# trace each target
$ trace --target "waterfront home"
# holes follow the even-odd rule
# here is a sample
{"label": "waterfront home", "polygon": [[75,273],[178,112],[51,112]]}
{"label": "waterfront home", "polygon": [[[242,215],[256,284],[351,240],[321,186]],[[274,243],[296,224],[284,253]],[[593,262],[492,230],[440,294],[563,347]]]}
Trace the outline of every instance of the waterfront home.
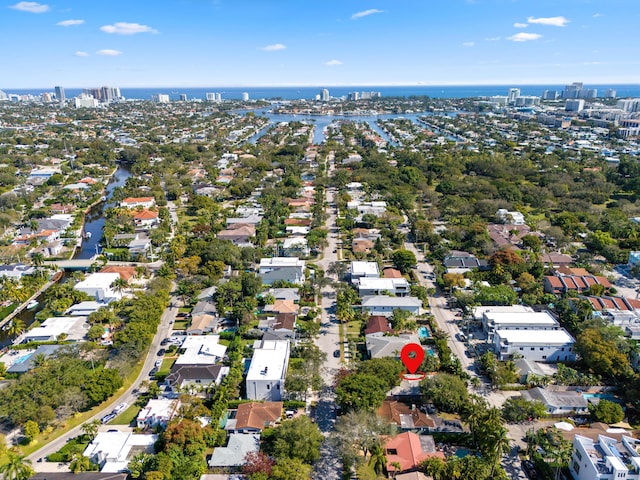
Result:
{"label": "waterfront home", "polygon": [[120,202],[120,207],[129,209],[142,208],[146,209],[154,207],[156,203],[154,197],[128,197]]}
{"label": "waterfront home", "polygon": [[156,226],[159,222],[159,216],[157,212],[151,210],[145,209],[135,213],[133,216],[134,223],[136,227],[143,228],[150,228]]}

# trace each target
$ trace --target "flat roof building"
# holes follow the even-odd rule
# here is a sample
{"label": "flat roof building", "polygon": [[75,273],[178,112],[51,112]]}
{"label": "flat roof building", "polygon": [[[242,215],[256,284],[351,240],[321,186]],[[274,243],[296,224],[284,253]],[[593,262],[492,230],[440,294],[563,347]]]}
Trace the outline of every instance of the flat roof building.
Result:
{"label": "flat roof building", "polygon": [[548,362],[573,362],[576,358],[574,347],[575,340],[564,328],[556,330],[496,330],[494,337],[494,351],[499,360],[506,360],[517,354],[531,361]]}
{"label": "flat roof building", "polygon": [[227,347],[219,343],[219,335],[188,335],[185,339],[180,348],[185,351],[176,360],[175,365],[211,365],[220,362],[226,353]]}
{"label": "flat roof building", "polygon": [[254,352],[246,378],[246,390],[247,398],[251,400],[259,400],[278,401],[282,400],[287,369],[290,352],[290,344],[288,340],[261,340],[254,343]]}

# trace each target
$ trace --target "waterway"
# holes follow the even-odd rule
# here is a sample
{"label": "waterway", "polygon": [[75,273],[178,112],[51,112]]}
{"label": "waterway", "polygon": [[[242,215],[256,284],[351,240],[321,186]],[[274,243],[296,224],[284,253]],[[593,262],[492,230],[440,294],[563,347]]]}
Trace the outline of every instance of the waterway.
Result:
{"label": "waterway", "polygon": [[90,259],[98,253],[99,245],[102,239],[103,233],[103,229],[105,222],[104,213],[106,209],[114,206],[112,199],[113,192],[116,188],[124,186],[127,180],[132,175],[128,165],[123,164],[119,164],[117,169],[106,188],[105,196],[107,200],[99,203],[92,208],[85,217],[84,232],[91,232],[91,237],[83,240],[81,248],[77,250],[74,258],[81,259]]}
{"label": "waterway", "polygon": [[[379,127],[376,122],[380,120],[403,118],[424,126],[417,121],[419,117],[431,115],[431,112],[392,114],[368,115],[355,115],[351,116],[341,115],[313,115],[291,114],[278,114],[267,111],[262,112],[253,112],[269,119],[269,124],[248,139],[249,143],[255,144],[258,139],[267,132],[269,127],[281,122],[301,122],[314,125],[313,144],[320,144],[324,142],[325,138],[324,131],[325,127],[336,121],[352,121],[365,122],[378,134],[391,145],[397,146],[397,143],[391,140],[388,134]],[[247,111],[236,111],[235,113],[243,114],[247,113]]]}

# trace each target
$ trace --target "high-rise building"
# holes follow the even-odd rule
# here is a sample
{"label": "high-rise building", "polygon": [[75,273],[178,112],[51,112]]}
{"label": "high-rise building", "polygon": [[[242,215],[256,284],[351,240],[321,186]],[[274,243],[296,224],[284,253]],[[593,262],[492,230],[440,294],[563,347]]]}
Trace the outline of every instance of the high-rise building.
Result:
{"label": "high-rise building", "polygon": [[64,87],[60,86],[55,86],[55,93],[56,99],[60,102],[64,102],[66,99]]}
{"label": "high-rise building", "polygon": [[242,95],[242,101],[248,101],[249,99],[249,93],[245,92],[243,92]]}
{"label": "high-rise building", "polygon": [[567,99],[566,103],[565,104],[565,111],[569,111],[578,112],[582,111],[584,108],[584,103],[585,105],[584,99]]}
{"label": "high-rise building", "polygon": [[511,88],[509,89],[508,98],[508,103],[511,104],[515,104],[517,98],[520,97],[520,89],[518,88]]}
{"label": "high-rise building", "polygon": [[545,100],[555,100],[559,97],[557,91],[553,90],[544,90],[542,94],[542,99]]}
{"label": "high-rise building", "polygon": [[321,100],[324,101],[329,101],[330,99],[330,97],[329,90],[325,88],[321,90]]}
{"label": "high-rise building", "polygon": [[187,101],[187,94],[180,94],[179,99],[181,101]]}
{"label": "high-rise building", "polygon": [[566,86],[562,94],[562,98],[567,99],[572,99],[579,98],[581,89],[583,88],[583,82],[575,82],[571,84]]}
{"label": "high-rise building", "polygon": [[156,103],[169,103],[169,95],[165,94],[154,94],[156,95],[152,95],[152,101]]}
{"label": "high-rise building", "polygon": [[607,89],[604,94],[604,98],[616,98],[617,94],[616,90],[614,89]]}
{"label": "high-rise building", "polygon": [[359,100],[360,96],[359,92],[352,92],[348,94],[348,100],[355,101]]}
{"label": "high-rise building", "polygon": [[207,101],[216,101],[216,93],[209,93],[209,92],[205,94],[205,97]]}

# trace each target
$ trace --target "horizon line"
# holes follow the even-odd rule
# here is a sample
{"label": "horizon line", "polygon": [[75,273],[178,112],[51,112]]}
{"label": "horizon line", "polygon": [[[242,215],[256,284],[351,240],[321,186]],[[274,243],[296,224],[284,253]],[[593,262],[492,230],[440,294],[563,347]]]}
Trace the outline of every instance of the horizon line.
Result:
{"label": "horizon line", "polygon": [[[452,83],[442,84],[410,83],[370,84],[290,84],[268,85],[221,85],[215,86],[209,85],[205,85],[141,86],[118,86],[115,88],[136,89],[145,89],[208,88],[216,89],[229,88],[245,88],[249,89],[262,88],[332,88],[381,87],[426,87],[430,88],[447,87],[483,87],[496,86],[503,87],[526,86],[568,85],[571,83],[561,82],[523,83],[513,82],[508,83]],[[8,90],[12,89],[23,90],[29,90],[52,89],[56,86],[72,89],[97,88],[97,87],[56,85],[52,87],[2,87],[0,90]],[[600,85],[615,86],[640,85],[640,82],[636,83],[591,83],[581,82],[587,85]]]}

